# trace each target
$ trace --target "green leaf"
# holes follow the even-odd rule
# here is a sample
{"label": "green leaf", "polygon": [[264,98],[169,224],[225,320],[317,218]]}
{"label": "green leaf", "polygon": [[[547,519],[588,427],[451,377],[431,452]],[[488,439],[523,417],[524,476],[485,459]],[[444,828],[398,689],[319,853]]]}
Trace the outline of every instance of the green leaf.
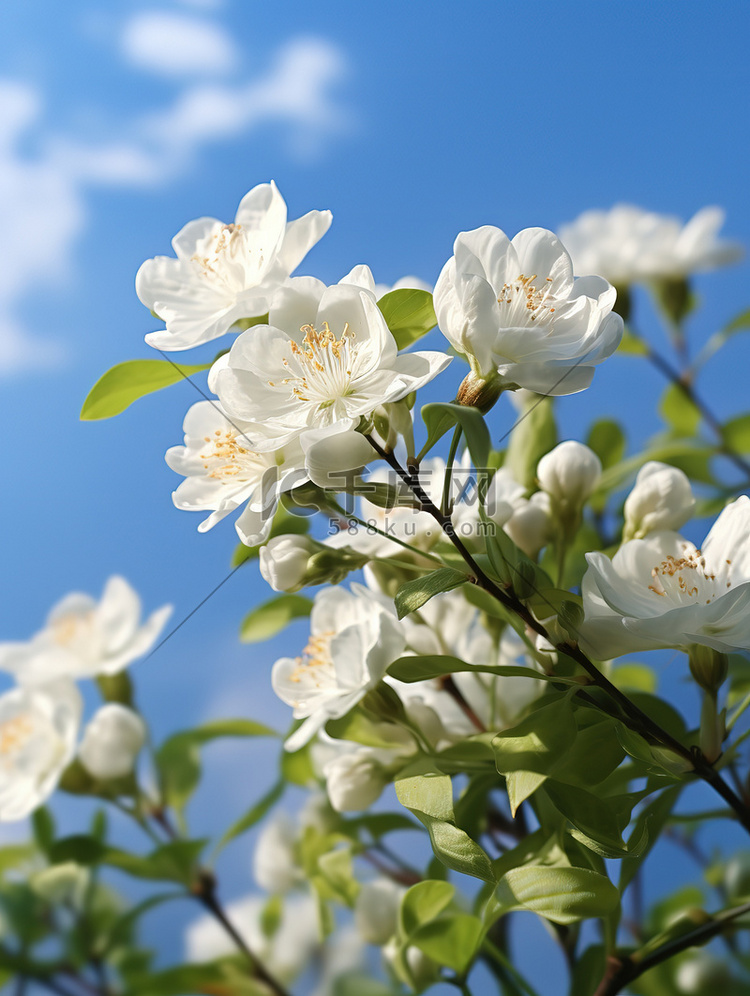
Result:
{"label": "green leaf", "polygon": [[421,411],[423,421],[428,433],[428,438],[420,453],[420,459],[451,429],[459,425],[462,429],[475,468],[483,468],[487,467],[491,445],[490,435],[485,420],[478,409],[453,403],[434,402],[424,406]]}
{"label": "green leaf", "polygon": [[663,829],[678,800],[683,787],[679,785],[668,788],[661,792],[644,807],[638,814],[632,833],[632,837],[645,833],[648,835],[647,843],[639,853],[628,857],[623,860],[620,870],[619,885],[620,892],[624,893],[653,847],[659,840]]}
{"label": "green leaf", "polygon": [[460,975],[465,974],[476,955],[483,937],[483,925],[477,917],[464,913],[453,913],[438,918],[424,925],[411,936],[410,942],[436,962],[453,970]]}
{"label": "green leaf", "polygon": [[618,907],[619,901],[619,892],[609,879],[593,870],[573,867],[567,868],[553,868],[533,866],[515,868],[507,872],[498,882],[495,899],[502,913],[520,910],[528,910],[559,924],[565,925],[592,918],[606,916]]}
{"label": "green leaf", "polygon": [[155,760],[161,777],[161,785],[166,799],[178,812],[182,811],[199,782],[202,773],[198,747],[217,738],[228,737],[279,736],[271,728],[251,720],[239,719],[229,719],[211,722],[195,729],[183,731],[173,735],[163,743],[157,752]]}
{"label": "green leaf", "polygon": [[58,839],[51,846],[49,850],[49,859],[51,864],[60,864],[66,862],[73,862],[83,865],[95,864],[101,861],[107,849],[101,842],[87,835],[79,834]]}
{"label": "green leaf", "polygon": [[279,781],[238,820],[228,828],[216,846],[214,856],[230,842],[257,824],[273,807],[280,799],[284,792],[285,786],[283,781]]}
{"label": "green leaf", "polygon": [[120,413],[141,397],[171,385],[210,368],[212,363],[188,366],[175,364],[168,361],[148,359],[128,361],[118,364],[109,370],[95,383],[85,400],[80,415],[81,420],[96,420],[111,417]]}
{"label": "green leaf", "polygon": [[750,412],[733,418],[726,422],[722,428],[722,436],[727,446],[734,451],[742,454],[750,453]]}
{"label": "green leaf", "polygon": [[388,673],[397,680],[407,683],[415,683],[450,674],[463,672],[484,673],[505,677],[525,677],[559,683],[568,681],[557,676],[549,676],[528,667],[472,664],[451,656],[433,655],[416,655],[399,658],[388,667]]}
{"label": "green leaf", "polygon": [[[640,797],[636,794],[601,798],[595,794],[573,785],[567,786],[548,778],[544,786],[544,791],[555,807],[580,832],[572,834],[596,853],[608,858],[621,858],[632,854],[621,835],[630,821],[631,810]],[[645,839],[633,843],[645,847]]]}
{"label": "green leaf", "polygon": [[511,434],[504,464],[511,472],[514,478],[528,490],[533,490],[535,486],[537,465],[540,458],[555,447],[557,440],[557,430],[554,413],[553,397],[534,397],[517,420]]}
{"label": "green leaf", "polygon": [[586,443],[600,459],[603,469],[613,465],[622,460],[626,447],[626,441],[624,433],[619,423],[609,418],[603,418],[596,421],[589,431]]}
{"label": "green leaf", "polygon": [[399,620],[420,608],[435,595],[455,589],[469,580],[469,576],[465,573],[447,567],[438,569],[423,576],[404,583],[396,593],[395,602]]}
{"label": "green leaf", "polygon": [[41,806],[32,813],[32,825],[35,842],[42,852],[48,853],[54,841],[56,830],[54,817],[50,811],[46,806]]}
{"label": "green leaf", "polygon": [[639,337],[635,335],[629,330],[625,328],[621,342],[617,350],[618,354],[629,355],[638,355],[643,356],[648,355],[649,349],[646,343]]}
{"label": "green leaf", "polygon": [[437,323],[431,293],[421,289],[401,288],[389,292],[379,299],[378,306],[385,319],[388,326],[396,341],[399,350],[405,349],[431,330]]}
{"label": "green leaf", "polygon": [[439,916],[451,903],[455,894],[455,886],[447,882],[431,880],[427,880],[410,887],[403,896],[399,912],[399,928],[404,937],[408,939],[422,926]]}
{"label": "green leaf", "polygon": [[487,854],[466,832],[455,825],[450,777],[438,772],[423,760],[412,765],[396,778],[395,787],[398,800],[414,814],[427,829],[435,855],[447,868],[487,881],[494,881],[492,864]]}
{"label": "green leaf", "polygon": [[240,639],[247,643],[261,642],[271,638],[282,630],[294,619],[309,616],[313,606],[313,600],[298,594],[283,594],[272,599],[248,613],[242,621],[240,629]]}
{"label": "green leaf", "polygon": [[700,424],[702,416],[699,410],[681,387],[677,384],[671,383],[666,388],[659,402],[659,412],[676,435],[682,437],[693,437],[696,433]]}
{"label": "green leaf", "polygon": [[578,732],[570,700],[567,695],[536,709],[518,725],[497,735],[492,742],[497,769],[502,774],[515,771],[531,771],[543,775],[549,775],[564,753],[574,742]]}
{"label": "green leaf", "polygon": [[104,848],[101,861],[137,878],[149,880],[160,880],[173,881],[187,885],[191,884],[199,857],[207,842],[206,840],[178,840],[162,845],[145,857],[114,848]]}

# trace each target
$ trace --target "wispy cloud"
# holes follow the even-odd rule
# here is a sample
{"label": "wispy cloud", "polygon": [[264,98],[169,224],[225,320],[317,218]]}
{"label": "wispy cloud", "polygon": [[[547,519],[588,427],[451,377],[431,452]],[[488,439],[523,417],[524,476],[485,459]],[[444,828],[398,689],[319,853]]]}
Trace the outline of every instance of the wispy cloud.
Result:
{"label": "wispy cloud", "polygon": [[[139,188],[159,186],[184,173],[209,144],[244,137],[268,123],[282,123],[287,129],[288,152],[294,156],[319,155],[330,135],[346,129],[348,122],[334,91],[347,72],[347,61],[340,49],[322,38],[295,38],[278,48],[265,71],[252,77],[240,76],[234,44],[218,23],[186,14],[151,14],[140,12],[123,25],[121,48],[128,66],[172,76],[179,87],[171,103],[116,121],[118,140],[91,141],[47,122],[45,94],[25,82],[0,78],[0,224],[12,252],[0,275],[0,375],[41,361],[59,362],[62,350],[39,342],[24,325],[21,305],[30,289],[64,279],[71,272],[75,242],[89,219],[88,194],[93,187]],[[204,51],[197,54],[195,29],[202,24]],[[232,75],[222,81],[205,79],[220,72]],[[34,152],[27,151],[32,138]]]}
{"label": "wispy cloud", "polygon": [[223,75],[233,70],[239,61],[239,53],[229,34],[219,24],[206,18],[165,11],[141,11],[130,19],[122,34],[121,45],[124,58],[138,68],[168,76]]}

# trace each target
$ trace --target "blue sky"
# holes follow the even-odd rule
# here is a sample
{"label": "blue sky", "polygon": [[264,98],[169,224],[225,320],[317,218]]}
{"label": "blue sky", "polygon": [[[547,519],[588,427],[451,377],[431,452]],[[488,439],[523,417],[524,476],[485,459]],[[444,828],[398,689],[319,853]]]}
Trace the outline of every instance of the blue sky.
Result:
{"label": "blue sky", "polygon": [[[708,203],[727,208],[726,234],[750,244],[746,42],[750,10],[745,3],[546,3],[385,4],[216,2],[27,2],[4,5],[0,38],[0,215],[6,257],[0,270],[0,422],[5,428],[0,639],[23,639],[39,626],[49,606],[71,588],[98,593],[109,573],[122,573],[137,587],[148,609],[169,600],[180,620],[225,576],[236,535],[228,522],[199,537],[196,517],[173,509],[169,495],[178,480],[163,462],[163,452],[181,439],[181,418],[196,397],[185,383],[148,398],[111,422],[79,423],[77,414],[88,389],[103,371],[121,360],[153,355],[142,339],[155,323],[134,295],[133,276],[144,258],[169,251],[169,240],[188,219],[207,214],[230,220],[242,195],[257,183],[275,178],[294,218],[312,208],[331,208],[334,224],[300,269],[332,282],[362,261],[385,283],[410,272],[434,282],[458,232],[491,222],[511,233],[534,224],[554,228],[586,209],[626,201],[686,218]],[[238,573],[148,664],[134,671],[143,705],[160,733],[247,706],[283,727],[288,713],[268,692],[268,671],[283,644],[241,647],[235,637],[238,620],[266,594],[252,566]],[[635,360],[615,358],[598,371],[592,389],[559,405],[567,435],[601,414],[617,414],[633,426],[636,441],[657,428],[652,411],[661,383]],[[695,343],[749,304],[747,261],[697,282],[706,307],[689,330]],[[705,389],[720,414],[738,411],[746,394],[747,346],[737,342],[730,362],[706,377]],[[217,762],[195,822],[202,831],[240,811],[256,789],[227,798]],[[227,747],[223,756],[244,773],[248,757]],[[447,397],[460,373],[448,371],[438,396]],[[511,411],[500,407],[496,425],[502,431]]]}

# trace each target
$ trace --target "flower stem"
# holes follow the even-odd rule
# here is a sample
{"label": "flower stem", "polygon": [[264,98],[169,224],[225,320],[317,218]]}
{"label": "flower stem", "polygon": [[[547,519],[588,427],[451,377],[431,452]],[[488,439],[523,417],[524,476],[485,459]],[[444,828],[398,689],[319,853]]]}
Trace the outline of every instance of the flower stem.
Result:
{"label": "flower stem", "polygon": [[[576,642],[554,643],[547,631],[509,587],[504,589],[484,572],[456,534],[451,520],[429,498],[416,477],[403,468],[393,454],[386,453],[372,437],[368,436],[371,445],[411,489],[424,511],[432,514],[472,572],[474,582],[522,620],[530,629],[554,644],[557,651],[569,657],[583,668],[593,684],[600,688],[619,705],[623,713],[622,720],[630,728],[651,742],[668,748],[690,763],[695,774],[710,785],[734,810],[742,826],[750,835],[750,811],[699,750],[686,747],[658,725],[605,676],[580,648]],[[555,613],[554,606],[550,603],[551,614]]]}
{"label": "flower stem", "polygon": [[444,514],[451,515],[450,499],[453,465],[463,431],[461,426],[457,424],[452,438],[446,465],[442,495],[441,508]]}
{"label": "flower stem", "polygon": [[629,955],[610,958],[607,972],[593,996],[615,996],[628,984],[655,966],[691,947],[703,945],[713,938],[721,934],[732,921],[750,912],[750,901],[740,906],[719,913],[706,922],[679,936],[668,940],[654,949],[650,949],[649,945]]}

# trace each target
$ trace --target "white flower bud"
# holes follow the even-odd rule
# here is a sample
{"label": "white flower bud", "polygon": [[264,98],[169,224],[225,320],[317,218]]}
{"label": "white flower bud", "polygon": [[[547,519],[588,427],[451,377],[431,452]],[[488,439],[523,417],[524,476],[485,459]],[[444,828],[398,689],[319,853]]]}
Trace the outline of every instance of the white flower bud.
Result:
{"label": "white flower bud", "polygon": [[676,981],[680,992],[688,996],[702,996],[707,993],[724,991],[730,984],[732,979],[731,972],[726,964],[715,956],[706,952],[700,952],[682,963],[679,967],[676,974]]}
{"label": "white flower bud", "polygon": [[146,741],[146,727],[139,715],[132,710],[118,703],[108,703],[100,708],[86,727],[79,749],[79,759],[92,776],[100,780],[107,780],[122,777],[131,772],[138,754]]}
{"label": "white flower bud", "polygon": [[649,461],[639,471],[635,484],[624,504],[625,525],[623,535],[623,542],[636,538],[640,539],[652,532],[663,530],[677,531],[690,519],[695,507],[695,500],[688,477],[679,469],[658,461]]}
{"label": "white flower bud", "polygon": [[553,531],[553,524],[550,499],[547,492],[536,492],[528,501],[523,501],[515,508],[511,517],[504,526],[505,530],[516,545],[531,559],[536,559],[544,546],[550,541]]}
{"label": "white flower bud", "polygon": [[355,925],[363,940],[371,944],[382,946],[395,934],[397,928],[398,912],[405,888],[389,879],[384,878],[363,884],[357,897],[354,912]]}
{"label": "white flower bud", "polygon": [[261,888],[270,893],[287,893],[300,878],[300,872],[297,866],[294,851],[296,832],[296,826],[287,815],[283,813],[263,825],[253,855],[253,874],[256,881]]}
{"label": "white flower bud", "polygon": [[317,545],[305,536],[295,535],[282,535],[271,539],[260,549],[259,556],[260,573],[274,591],[292,592],[302,588],[310,557],[316,552]]}
{"label": "white flower bud", "polygon": [[594,452],[588,447],[576,441],[569,440],[561,443],[539,461],[537,468],[537,477],[543,491],[550,495],[554,503],[570,508],[580,509],[596,487],[602,472],[601,462]]}
{"label": "white flower bud", "polygon": [[324,773],[329,800],[333,808],[339,812],[361,811],[366,809],[377,800],[388,782],[384,767],[374,758],[372,749],[363,747],[330,760],[324,767]]}
{"label": "white flower bud", "polygon": [[493,477],[487,491],[485,506],[487,514],[497,525],[504,526],[522,501],[525,489],[522,485],[517,482],[510,471],[505,468],[500,468]]}
{"label": "white flower bud", "polygon": [[362,433],[334,425],[328,428],[308,431],[302,439],[306,469],[311,481],[319,487],[341,491],[346,490],[361,474],[369,460],[376,457],[375,451]]}
{"label": "white flower bud", "polygon": [[43,869],[32,876],[30,883],[34,892],[43,899],[53,904],[69,904],[76,908],[81,908],[89,881],[89,872],[87,868],[81,866],[74,862],[66,862]]}

